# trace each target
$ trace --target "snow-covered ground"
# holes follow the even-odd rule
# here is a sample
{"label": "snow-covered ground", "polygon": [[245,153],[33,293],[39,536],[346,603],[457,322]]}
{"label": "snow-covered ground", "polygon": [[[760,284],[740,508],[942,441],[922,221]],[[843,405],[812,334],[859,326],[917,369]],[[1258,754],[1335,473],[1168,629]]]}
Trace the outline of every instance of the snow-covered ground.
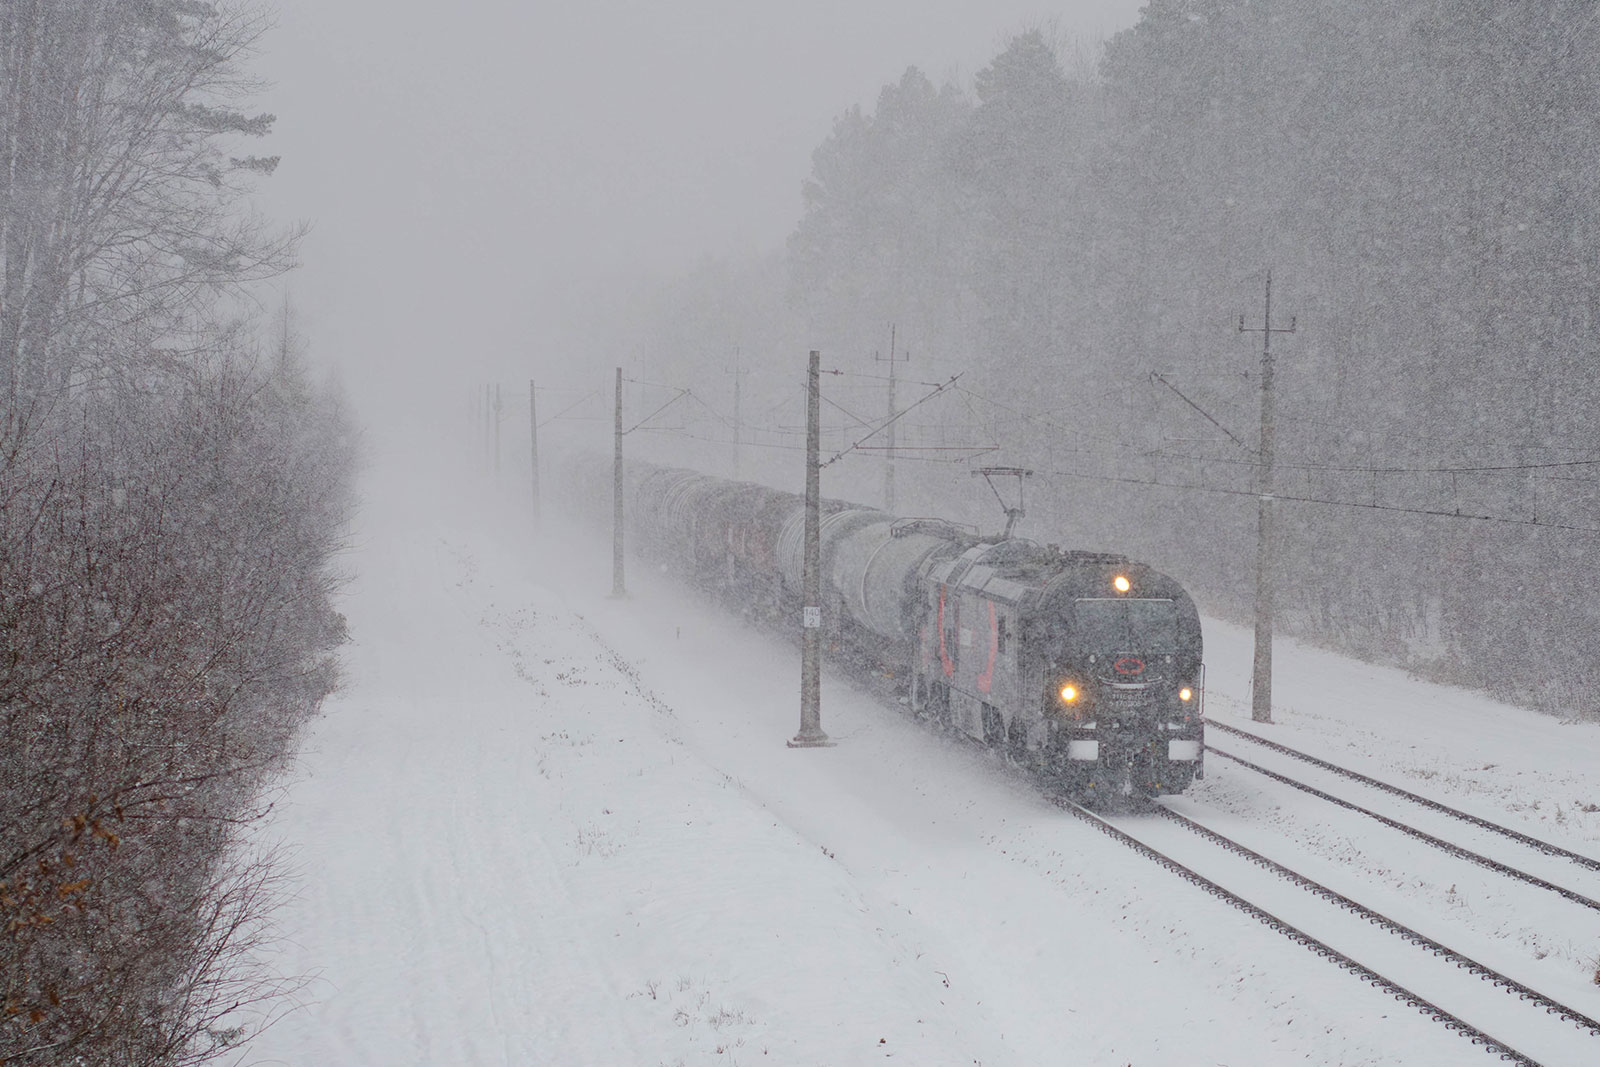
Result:
{"label": "snow-covered ground", "polygon": [[[890,1060],[919,1065],[1455,1065],[1491,1061],[1463,1039],[1061,812],[1026,780],[984,752],[930,732],[836,676],[824,677],[823,723],[837,747],[794,751],[783,744],[798,728],[798,658],[792,645],[734,620],[635,562],[626,599],[610,600],[609,546],[534,535],[509,483],[498,506],[391,467],[373,470],[351,565],[349,682],[311,733],[272,832],[292,849],[302,891],[284,911],[280,970],[312,976],[304,1001],[246,1049],[247,1064],[849,1065]],[[1555,720],[1283,642],[1277,653],[1277,723],[1264,734],[1600,858],[1600,726]],[[1172,805],[1586,1013],[1600,1018],[1600,915],[1445,855],[1216,757],[1205,780]],[[1249,633],[1208,622],[1208,714],[1248,727]],[[1523,1034],[1471,1019],[1550,1066],[1600,1063],[1600,1041],[1565,1025]],[[1426,827],[1600,898],[1600,876],[1427,821]],[[1425,955],[1359,922],[1338,947],[1358,958]],[[1293,908],[1302,891],[1263,877],[1258,903]],[[1317,779],[1319,786],[1409,819],[1394,803]],[[1213,743],[1265,764],[1263,751],[1217,731]]]}

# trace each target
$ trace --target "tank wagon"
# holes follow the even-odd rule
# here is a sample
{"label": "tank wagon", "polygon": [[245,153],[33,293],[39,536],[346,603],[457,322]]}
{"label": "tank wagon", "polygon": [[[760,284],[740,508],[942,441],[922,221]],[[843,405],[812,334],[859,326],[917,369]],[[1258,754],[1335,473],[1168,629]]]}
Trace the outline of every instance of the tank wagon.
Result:
{"label": "tank wagon", "polygon": [[[1118,554],[1062,550],[1027,540],[980,536],[940,520],[897,517],[876,509],[832,500],[823,501],[820,527],[823,625],[832,658],[893,680],[917,715],[993,748],[1081,797],[1179,792],[1203,774],[1202,635],[1194,603],[1174,579]],[[752,616],[799,626],[805,502],[798,494],[635,461],[626,468],[625,507],[631,548]],[[588,485],[610,481],[610,461],[589,472]]]}

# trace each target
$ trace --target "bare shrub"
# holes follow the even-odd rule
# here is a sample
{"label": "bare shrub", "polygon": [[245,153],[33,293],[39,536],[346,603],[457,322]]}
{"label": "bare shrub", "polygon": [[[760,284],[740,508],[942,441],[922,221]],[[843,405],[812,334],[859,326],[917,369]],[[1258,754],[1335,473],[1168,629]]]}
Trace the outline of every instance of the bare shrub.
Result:
{"label": "bare shrub", "polygon": [[72,1052],[129,1063],[183,1063],[217,1046],[218,1020],[259,996],[241,970],[271,885],[271,866],[237,857],[234,839],[262,812],[255,799],[290,750],[294,734],[338,681],[331,652],[343,639],[343,622],[330,604],[338,579],[329,569],[348,506],[349,445],[338,410],[281,375],[223,362],[158,396],[81,399],[72,422],[52,424],[47,447],[12,448],[0,473],[0,989],[0,1059]]}

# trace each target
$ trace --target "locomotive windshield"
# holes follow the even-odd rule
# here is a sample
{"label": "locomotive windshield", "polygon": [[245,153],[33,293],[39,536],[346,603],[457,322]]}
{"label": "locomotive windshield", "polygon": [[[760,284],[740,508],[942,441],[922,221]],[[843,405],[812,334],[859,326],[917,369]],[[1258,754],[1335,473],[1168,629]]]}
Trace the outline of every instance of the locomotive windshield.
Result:
{"label": "locomotive windshield", "polygon": [[1177,610],[1174,601],[1167,599],[1130,599],[1078,599],[1075,604],[1077,642],[1083,649],[1111,653],[1119,652],[1168,653],[1177,651]]}

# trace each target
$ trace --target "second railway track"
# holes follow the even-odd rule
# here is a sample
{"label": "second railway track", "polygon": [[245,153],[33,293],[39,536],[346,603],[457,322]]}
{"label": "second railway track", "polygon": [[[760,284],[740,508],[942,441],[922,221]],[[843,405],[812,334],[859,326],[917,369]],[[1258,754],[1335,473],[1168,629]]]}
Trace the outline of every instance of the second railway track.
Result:
{"label": "second railway track", "polygon": [[[1092,812],[1067,799],[1057,798],[1057,804],[1186,880],[1374,986],[1381,988],[1505,1061],[1549,1067],[1588,1065],[1600,1058],[1600,1020],[1384,914],[1159,803],[1147,814],[1109,815]],[[1375,928],[1390,936],[1373,937]]]}
{"label": "second railway track", "polygon": [[1439,850],[1513,879],[1554,893],[1578,905],[1600,913],[1600,901],[1577,890],[1526,871],[1519,867],[1485,855],[1460,844],[1432,834],[1400,819],[1394,818],[1232,753],[1208,744],[1206,750],[1241,766],[1341,808],[1359,814]]}
{"label": "second railway track", "polygon": [[[1560,846],[1414,792],[1242,729],[1208,718],[1207,729],[1222,731],[1271,751],[1345,779],[1400,798],[1426,810],[1432,811],[1511,841],[1545,855],[1559,858],[1585,869],[1600,872],[1600,860]],[[1207,749],[1242,763],[1237,757],[1208,745]]]}

